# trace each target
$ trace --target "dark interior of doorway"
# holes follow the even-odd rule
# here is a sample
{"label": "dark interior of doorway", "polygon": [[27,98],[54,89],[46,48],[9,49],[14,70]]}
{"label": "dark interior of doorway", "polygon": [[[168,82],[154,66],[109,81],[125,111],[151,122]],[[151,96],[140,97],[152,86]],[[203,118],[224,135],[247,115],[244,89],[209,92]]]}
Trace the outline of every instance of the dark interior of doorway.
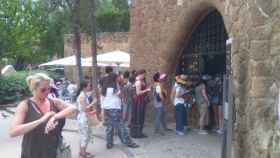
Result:
{"label": "dark interior of doorway", "polygon": [[177,66],[176,72],[181,74],[200,75],[207,74],[213,76],[217,74],[226,74],[226,40],[228,39],[228,35],[224,25],[223,19],[221,15],[217,10],[212,10],[208,15],[204,17],[200,23],[198,24],[184,48],[181,54],[180,62]]}
{"label": "dark interior of doorway", "polygon": [[[202,75],[207,75],[213,77],[213,78],[217,76],[222,77],[228,72],[227,68],[227,64],[229,64],[227,55],[226,51],[227,47],[226,43],[228,36],[224,23],[223,19],[220,13],[216,9],[209,12],[195,28],[185,46],[181,54],[180,61],[177,66],[176,71],[177,74],[186,74],[191,76],[195,76],[196,80],[198,76],[202,77]],[[210,122],[209,127],[210,129],[214,127],[214,122],[213,109],[209,107],[210,115]],[[197,123],[198,119],[197,116],[193,116],[197,118],[188,118],[189,120],[185,122]],[[195,125],[189,125],[192,126],[197,126]]]}
{"label": "dark interior of doorway", "polygon": [[[232,135],[232,110],[230,110],[232,105],[232,94],[231,89],[232,85],[231,72],[231,44],[226,44],[229,37],[226,30],[222,16],[217,10],[213,9],[201,20],[195,28],[183,49],[180,55],[180,59],[178,64],[176,68],[176,74],[186,74],[190,76],[194,76],[195,80],[198,77],[202,77],[203,75],[218,76],[222,77],[223,86],[222,97],[223,99],[221,104],[224,112],[224,132],[221,146],[222,150],[221,155],[222,158],[229,157],[231,153]],[[197,126],[199,118],[198,110],[199,109],[193,107],[187,110],[187,126],[193,126],[189,124],[195,123]],[[210,115],[209,129],[213,129],[214,125],[214,121],[213,108],[209,107]],[[191,118],[195,113],[198,114],[198,117]],[[190,118],[195,122],[190,122]],[[197,109],[195,112],[193,109]]]}

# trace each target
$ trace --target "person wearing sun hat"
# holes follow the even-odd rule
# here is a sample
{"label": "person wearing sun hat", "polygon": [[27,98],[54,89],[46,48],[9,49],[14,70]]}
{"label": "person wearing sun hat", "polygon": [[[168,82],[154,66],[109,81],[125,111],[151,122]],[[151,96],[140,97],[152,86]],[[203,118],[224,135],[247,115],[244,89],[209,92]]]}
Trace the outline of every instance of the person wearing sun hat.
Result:
{"label": "person wearing sun hat", "polygon": [[155,134],[159,134],[164,135],[164,131],[169,131],[171,130],[167,128],[166,124],[164,106],[165,101],[166,103],[167,97],[167,91],[163,84],[165,82],[167,75],[164,73],[162,73],[162,74],[158,72],[154,74],[153,79],[154,80],[153,93],[154,99],[153,99],[155,114]]}
{"label": "person wearing sun hat", "polygon": [[176,79],[174,102],[173,102],[175,106],[176,124],[176,134],[179,135],[184,135],[184,127],[186,115],[186,108],[184,96],[189,92],[185,87],[186,83],[187,85],[187,80],[188,76],[184,74],[179,74],[181,75],[176,76],[175,81]]}
{"label": "person wearing sun hat", "polygon": [[200,129],[198,133],[203,135],[208,134],[204,129],[204,126],[207,124],[208,108],[210,105],[208,95],[206,89],[206,83],[205,78],[203,75],[197,84],[195,88],[195,99],[199,109],[200,116],[199,123]]}

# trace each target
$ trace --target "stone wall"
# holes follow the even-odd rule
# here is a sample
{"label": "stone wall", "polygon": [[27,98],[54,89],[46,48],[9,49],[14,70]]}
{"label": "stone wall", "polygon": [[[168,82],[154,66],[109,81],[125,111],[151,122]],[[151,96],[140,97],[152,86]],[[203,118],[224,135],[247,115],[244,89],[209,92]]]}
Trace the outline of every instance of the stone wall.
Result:
{"label": "stone wall", "polygon": [[169,73],[173,73],[180,56],[180,51],[188,40],[199,21],[211,10],[216,9],[220,12],[224,19],[228,34],[233,38],[232,53],[232,63],[234,90],[234,115],[235,115],[233,144],[234,148],[233,154],[235,158],[280,158],[280,132],[277,122],[277,110],[280,75],[280,0],[249,0],[245,1],[241,0],[135,0],[132,2],[131,17],[131,29],[129,41],[132,55],[132,67],[136,69],[143,68],[147,69],[149,73],[153,73],[159,70]]}
{"label": "stone wall", "polygon": [[[97,49],[97,53],[100,54],[107,52],[118,50],[129,52],[128,35],[128,33],[124,32],[119,32],[115,33],[101,33],[97,34],[97,45],[98,45]],[[91,55],[91,41],[90,36],[86,35],[87,34],[82,34],[81,37],[81,47],[82,57],[90,57]],[[72,34],[66,34],[64,37],[64,55],[65,57],[73,55],[75,51],[75,48],[73,44],[73,39],[74,39]],[[74,72],[75,72],[73,67],[65,67],[65,76],[70,79],[74,81]],[[91,76],[91,69],[89,68],[83,68],[83,75]]]}

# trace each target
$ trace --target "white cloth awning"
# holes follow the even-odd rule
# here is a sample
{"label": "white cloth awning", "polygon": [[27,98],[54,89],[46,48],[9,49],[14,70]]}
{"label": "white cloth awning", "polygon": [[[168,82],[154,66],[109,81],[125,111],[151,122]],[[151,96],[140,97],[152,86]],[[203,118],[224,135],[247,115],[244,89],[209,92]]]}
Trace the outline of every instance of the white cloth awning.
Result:
{"label": "white cloth awning", "polygon": [[[102,54],[97,55],[97,65],[101,67],[109,66],[118,67],[129,67],[130,65],[130,54],[120,51],[112,51],[114,52],[110,52]],[[56,60],[42,64],[39,65],[39,67],[48,66],[75,66],[76,64],[76,56],[74,55],[72,56],[71,56]],[[83,67],[91,67],[92,65],[92,57],[88,57],[86,58],[81,58],[81,63]]]}
{"label": "white cloth awning", "polygon": [[76,56],[74,55],[72,56],[71,56],[63,58],[49,62],[42,64],[39,65],[39,67],[48,66],[75,66],[76,64]]}
{"label": "white cloth awning", "polygon": [[[102,54],[97,55],[97,62],[98,66],[105,66],[122,67],[130,67],[130,54],[126,53],[127,52],[117,51],[112,51],[114,52],[110,52]],[[84,63],[87,67],[89,64],[91,67],[92,63],[92,57],[87,57],[89,58],[85,58]]]}

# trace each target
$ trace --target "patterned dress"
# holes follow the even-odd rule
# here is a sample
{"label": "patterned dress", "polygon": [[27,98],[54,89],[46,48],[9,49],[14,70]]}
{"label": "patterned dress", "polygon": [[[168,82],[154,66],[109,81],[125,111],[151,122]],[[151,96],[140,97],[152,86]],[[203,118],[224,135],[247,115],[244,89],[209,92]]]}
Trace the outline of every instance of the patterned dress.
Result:
{"label": "patterned dress", "polygon": [[86,102],[88,106],[90,103],[89,101],[89,97],[85,92],[81,92],[77,99],[77,102],[79,113],[77,117],[78,122],[79,126],[80,142],[81,146],[84,147],[90,142],[92,142],[93,138],[92,130],[90,126],[89,125],[89,119],[90,119],[86,113],[87,112],[82,111],[81,109],[81,105],[79,101],[81,96],[85,96],[86,98]]}

